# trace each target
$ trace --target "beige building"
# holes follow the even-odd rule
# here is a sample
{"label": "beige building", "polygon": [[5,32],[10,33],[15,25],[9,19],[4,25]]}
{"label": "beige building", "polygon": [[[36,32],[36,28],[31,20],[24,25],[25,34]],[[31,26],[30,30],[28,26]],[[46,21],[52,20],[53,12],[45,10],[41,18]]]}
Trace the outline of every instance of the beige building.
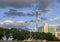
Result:
{"label": "beige building", "polygon": [[59,40],[60,38],[60,32],[56,32],[56,36]]}
{"label": "beige building", "polygon": [[43,32],[48,33],[48,32],[54,34],[52,35],[56,35],[56,26],[50,26],[46,23],[45,23],[43,28]]}
{"label": "beige building", "polygon": [[43,28],[43,32],[47,33],[48,31],[48,25],[49,24],[45,23]]}
{"label": "beige building", "polygon": [[54,25],[48,25],[46,22],[44,25],[39,28],[38,27],[38,32],[40,32],[51,33],[57,37],[59,40],[60,38],[60,32],[57,32],[56,28],[58,28]]}
{"label": "beige building", "polygon": [[43,27],[39,28],[38,32],[39,31],[40,32],[51,33],[54,35],[56,35],[56,26],[49,26],[46,22]]}

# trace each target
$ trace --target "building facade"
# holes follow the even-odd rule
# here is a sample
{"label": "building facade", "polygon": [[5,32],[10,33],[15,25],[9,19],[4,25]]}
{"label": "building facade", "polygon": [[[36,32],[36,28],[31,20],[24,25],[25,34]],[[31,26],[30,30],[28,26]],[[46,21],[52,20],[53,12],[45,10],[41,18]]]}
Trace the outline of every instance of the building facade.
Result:
{"label": "building facade", "polygon": [[60,32],[56,32],[56,36],[59,40],[60,38]]}
{"label": "building facade", "polygon": [[48,26],[47,22],[46,24],[45,22],[44,26],[41,27],[37,30],[40,32],[51,33],[54,35],[56,35],[56,27],[54,26]]}
{"label": "building facade", "polygon": [[48,28],[48,32],[54,34],[52,35],[56,35],[56,27],[54,26],[49,26]]}
{"label": "building facade", "polygon": [[49,26],[46,22],[44,25],[39,28],[38,29],[39,32],[50,33],[51,33],[57,37],[59,40],[60,38],[60,32],[57,32],[56,28],[58,27],[50,25]]}

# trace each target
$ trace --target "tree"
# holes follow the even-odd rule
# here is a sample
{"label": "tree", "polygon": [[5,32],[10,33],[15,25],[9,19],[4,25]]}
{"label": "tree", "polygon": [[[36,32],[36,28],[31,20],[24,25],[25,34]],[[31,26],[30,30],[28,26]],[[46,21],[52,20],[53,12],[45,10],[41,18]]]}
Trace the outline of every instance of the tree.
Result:
{"label": "tree", "polygon": [[39,34],[39,39],[44,40],[46,39],[46,33],[42,32]]}
{"label": "tree", "polygon": [[13,38],[13,40],[24,40],[26,38],[22,35],[21,31],[15,28],[12,28],[11,30],[11,34]]}
{"label": "tree", "polygon": [[56,37],[51,33],[47,33],[46,38],[46,40],[50,41],[54,41]]}
{"label": "tree", "polygon": [[33,39],[38,40],[40,35],[39,34],[41,33],[37,32],[32,32],[32,34],[31,34]]}
{"label": "tree", "polygon": [[10,36],[10,29],[4,29],[5,35],[7,39],[7,41]]}
{"label": "tree", "polygon": [[26,39],[30,38],[30,32],[27,30],[21,30],[21,33],[24,37]]}
{"label": "tree", "polygon": [[4,30],[1,26],[0,29],[0,40],[4,39],[2,38],[4,35]]}

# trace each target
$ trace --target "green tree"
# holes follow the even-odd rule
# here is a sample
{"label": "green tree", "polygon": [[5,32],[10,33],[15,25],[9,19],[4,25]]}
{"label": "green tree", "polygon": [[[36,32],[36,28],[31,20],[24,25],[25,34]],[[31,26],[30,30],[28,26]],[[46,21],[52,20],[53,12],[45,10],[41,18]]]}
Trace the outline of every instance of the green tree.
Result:
{"label": "green tree", "polygon": [[5,34],[4,37],[5,35],[7,39],[7,41],[10,36],[10,29],[4,29]]}
{"label": "green tree", "polygon": [[39,34],[39,39],[44,40],[46,39],[46,33],[43,32]]}
{"label": "green tree", "polygon": [[13,40],[24,40],[25,39],[20,30],[16,29],[17,28],[12,28],[11,30],[11,34],[13,38]]}
{"label": "green tree", "polygon": [[46,38],[46,40],[50,41],[54,41],[56,37],[51,33],[47,33]]}
{"label": "green tree", "polygon": [[41,39],[39,40],[43,40],[46,39],[46,33],[42,32],[41,33],[37,32],[32,32],[32,35],[33,39],[37,40]]}
{"label": "green tree", "polygon": [[1,41],[3,36],[4,38],[4,30],[1,26],[0,29],[0,39]]}
{"label": "green tree", "polygon": [[31,34],[33,39],[38,40],[40,35],[40,33],[38,32],[32,32],[32,34]]}
{"label": "green tree", "polygon": [[30,38],[30,32],[27,30],[22,30],[20,31],[21,33],[25,38],[26,39]]}

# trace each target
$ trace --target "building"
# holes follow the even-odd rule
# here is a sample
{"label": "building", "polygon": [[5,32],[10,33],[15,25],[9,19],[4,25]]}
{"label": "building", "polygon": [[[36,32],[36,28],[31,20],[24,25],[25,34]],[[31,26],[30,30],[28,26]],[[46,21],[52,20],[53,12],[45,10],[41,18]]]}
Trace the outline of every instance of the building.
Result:
{"label": "building", "polygon": [[38,30],[40,32],[51,33],[54,35],[56,35],[56,26],[49,26],[46,22],[43,27],[42,25]]}
{"label": "building", "polygon": [[47,33],[48,31],[48,24],[46,22],[43,27],[43,32]]}
{"label": "building", "polygon": [[38,28],[39,33],[40,32],[43,32],[47,33],[48,31],[48,24],[46,22],[44,25]]}
{"label": "building", "polygon": [[59,40],[60,38],[60,32],[56,32],[56,36]]}
{"label": "building", "polygon": [[42,26],[38,28],[38,32],[43,32],[43,26]]}
{"label": "building", "polygon": [[57,29],[57,27],[53,25],[48,25],[46,22],[44,25],[38,28],[39,33],[40,32],[51,33],[54,35],[59,39],[60,39],[60,32],[57,32],[56,27]]}
{"label": "building", "polygon": [[52,35],[56,35],[56,26],[48,26],[48,32],[54,34]]}

